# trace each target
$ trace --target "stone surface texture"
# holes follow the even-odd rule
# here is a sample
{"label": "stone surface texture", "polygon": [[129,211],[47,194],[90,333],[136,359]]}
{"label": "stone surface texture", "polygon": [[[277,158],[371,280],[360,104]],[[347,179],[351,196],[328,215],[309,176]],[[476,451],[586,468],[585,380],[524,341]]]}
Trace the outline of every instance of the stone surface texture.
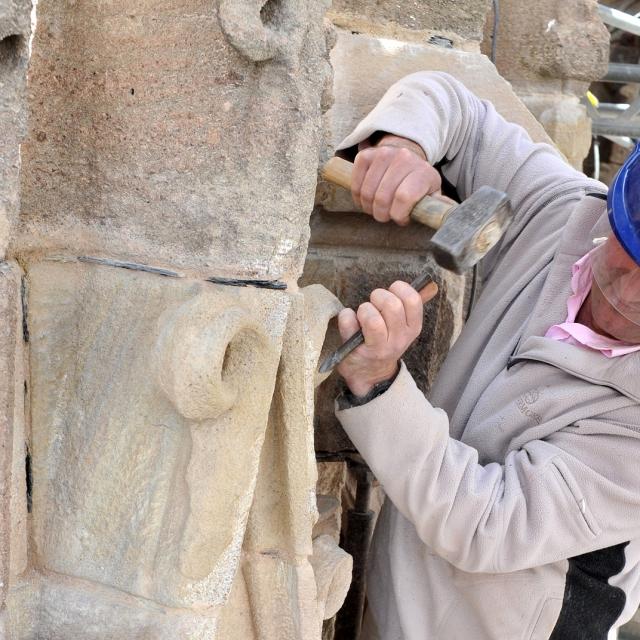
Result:
{"label": "stone surface texture", "polygon": [[386,28],[388,34],[400,35],[394,27],[414,31],[443,33],[453,38],[480,42],[484,22],[491,0],[458,0],[454,3],[447,0],[410,0],[406,3],[395,0],[333,0],[331,18],[342,26],[358,26],[368,32],[380,32],[380,27]]}
{"label": "stone surface texture", "polygon": [[535,3],[524,3],[518,0],[500,0],[499,22],[496,52],[496,64],[501,73],[519,87],[529,82],[536,86],[540,78],[559,81],[566,80],[576,80],[588,83],[605,75],[607,69],[609,37],[607,30],[598,15],[596,0],[541,0]]}
{"label": "stone surface texture", "polygon": [[0,262],[0,427],[0,498],[5,516],[0,524],[0,637],[15,640],[241,640],[320,640],[324,617],[334,615],[350,584],[350,558],[338,549],[336,538],[313,532],[317,519],[313,408],[317,365],[328,321],[342,306],[322,285],[297,289],[306,253],[331,75],[328,50],[333,38],[323,19],[329,0],[255,2],[250,0],[89,3],[39,1],[28,88],[29,130],[22,152],[20,217],[17,221],[18,140],[25,120],[21,105],[29,23],[16,22],[18,4],[0,4],[0,132],[9,131],[2,141],[0,197],[0,249],[12,262]]}
{"label": "stone surface texture", "polygon": [[[25,570],[14,579],[8,601],[10,637],[18,640],[96,638],[320,639],[323,619],[335,613],[350,584],[350,559],[329,535],[312,544],[317,515],[315,492],[317,476],[313,451],[313,404],[317,365],[327,322],[342,306],[319,284],[297,293],[234,287],[57,257],[26,264],[29,337],[33,559],[35,570]],[[20,280],[16,280],[12,301],[19,302]]]}
{"label": "stone surface texture", "polygon": [[17,265],[0,261],[0,360],[0,456],[0,507],[2,515],[0,519],[0,612],[3,608],[12,576],[24,570],[26,562],[26,488],[24,482],[25,437],[24,430],[23,351],[21,301],[21,273]]}
{"label": "stone surface texture", "polygon": [[323,18],[329,0],[262,2],[245,0],[145,2],[56,2],[44,0],[38,3],[38,22],[31,59],[29,102],[31,114],[28,138],[23,148],[23,203],[14,253],[63,251],[78,255],[114,254],[134,261],[189,269],[202,275],[294,280],[302,270],[308,234],[306,221],[314,198],[322,96],[330,75]]}
{"label": "stone surface texture", "polygon": [[[224,605],[237,568],[258,471],[259,457],[267,423],[289,303],[287,294],[164,278],[151,274],[95,265],[42,262],[28,269],[32,407],[33,528],[36,551],[44,569],[97,582],[172,607]],[[135,402],[131,401],[131,390],[136,389]]]}
{"label": "stone surface texture", "polygon": [[[524,3],[519,0],[500,0],[499,21],[496,42],[496,64],[500,73],[512,83],[517,93],[542,124],[572,165],[579,169],[590,148],[591,126],[585,107],[578,103],[578,98],[582,97],[591,83],[606,74],[609,57],[609,33],[597,14],[597,0],[568,0],[561,2],[546,0],[535,3]],[[482,50],[489,55],[493,38],[493,12],[491,11],[485,29],[485,37]]]}
{"label": "stone surface texture", "polygon": [[12,225],[18,215],[19,199],[19,177],[20,157],[19,146],[26,130],[26,115],[24,89],[26,82],[31,3],[27,0],[0,0],[0,236],[0,261],[4,258],[9,240]]}

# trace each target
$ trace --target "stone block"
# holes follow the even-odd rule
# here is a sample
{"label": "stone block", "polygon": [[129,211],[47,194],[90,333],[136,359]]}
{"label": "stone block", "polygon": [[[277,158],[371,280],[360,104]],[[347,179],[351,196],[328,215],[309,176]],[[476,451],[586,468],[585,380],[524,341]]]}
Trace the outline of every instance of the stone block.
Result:
{"label": "stone block", "polygon": [[[562,87],[562,80],[572,80],[587,83],[598,79],[606,74],[609,57],[609,34],[598,14],[596,0],[543,0],[533,3],[525,3],[520,0],[500,0],[500,21],[496,51],[496,64],[500,73],[519,88],[530,84],[537,85],[541,79],[557,79],[556,86],[559,91]],[[490,38],[486,37],[483,49],[488,51],[491,45]],[[492,29],[492,20],[487,23],[487,36]]]}
{"label": "stone block", "polygon": [[578,170],[582,170],[582,164],[590,149],[592,140],[591,129],[591,120],[588,116],[585,107],[577,103],[577,99],[573,98],[561,100],[541,113],[540,121],[570,164]]}
{"label": "stone block", "polygon": [[10,594],[6,619],[8,636],[12,640],[125,640],[227,640],[217,634],[217,610],[199,611],[166,608],[142,598],[137,598],[118,590],[94,583],[54,574],[43,576],[35,573],[26,577],[23,582],[15,585]]}
{"label": "stone block", "polygon": [[227,286],[81,262],[45,261],[28,265],[31,385],[33,496],[33,536],[40,568],[103,585],[171,607],[223,606],[236,574],[253,496],[291,296],[283,292]]}
{"label": "stone block", "polygon": [[314,553],[311,560],[317,585],[319,614],[321,620],[329,619],[337,613],[344,601],[351,583],[353,563],[352,557],[339,547],[330,535],[323,535],[314,539],[313,543]]}
{"label": "stone block", "polygon": [[30,67],[30,130],[23,151],[23,205],[14,252],[53,250],[78,255],[109,255],[138,262],[175,266],[206,275],[267,279],[296,279],[302,269],[308,235],[307,220],[312,209],[321,139],[321,103],[330,74],[323,17],[329,0],[257,3],[247,0],[222,0],[217,8],[209,2],[173,0],[159,4],[129,0],[115,5],[94,0],[83,3],[44,1],[38,3],[38,21]]}
{"label": "stone block", "polygon": [[[243,564],[243,573],[247,588],[256,640],[315,640],[321,637],[321,623],[318,612],[316,579],[312,568],[308,561],[301,564],[293,563],[275,553],[269,554],[248,554]],[[233,633],[222,637],[238,640],[242,639]]]}
{"label": "stone block", "polygon": [[24,407],[24,374],[22,368],[21,275],[18,265],[0,262],[0,492],[0,597],[0,610],[2,610],[12,576],[24,569],[26,562],[26,501],[24,444],[25,440],[23,415]]}
{"label": "stone block", "polygon": [[368,25],[379,25],[398,26],[410,30],[433,31],[455,34],[467,39],[478,41],[482,40],[482,31],[487,11],[490,5],[490,0],[464,0],[453,3],[446,0],[431,0],[427,2],[420,0],[411,0],[401,3],[394,0],[333,0],[332,9],[336,21],[341,24],[348,24],[366,29]]}
{"label": "stone block", "polygon": [[315,376],[328,321],[342,308],[338,300],[323,286],[315,284],[292,296],[274,397],[271,406],[269,422],[261,455],[260,467],[243,549],[249,552],[268,553],[277,550],[304,563],[312,553],[312,530],[317,517],[315,494],[317,475],[314,452],[313,423]]}
{"label": "stone block", "polygon": [[321,571],[315,571],[316,544],[312,544],[313,526],[318,517],[315,498],[317,475],[313,445],[314,390],[317,365],[328,320],[338,312],[342,305],[323,286],[313,285],[292,296],[280,363],[252,506],[243,547],[245,557],[242,573],[237,575],[233,591],[234,599],[225,612],[221,628],[225,638],[239,638],[231,611],[249,608],[255,640],[319,640],[327,600],[332,606],[343,601],[347,588],[337,574],[351,559],[337,549],[327,559],[326,545],[322,548]]}
{"label": "stone block", "polygon": [[26,113],[24,95],[28,54],[28,40],[30,28],[30,17],[31,3],[27,0],[0,0],[0,139],[2,143],[0,154],[0,260],[4,259],[10,236],[11,228],[18,214],[19,200],[19,189],[20,145],[26,129]]}

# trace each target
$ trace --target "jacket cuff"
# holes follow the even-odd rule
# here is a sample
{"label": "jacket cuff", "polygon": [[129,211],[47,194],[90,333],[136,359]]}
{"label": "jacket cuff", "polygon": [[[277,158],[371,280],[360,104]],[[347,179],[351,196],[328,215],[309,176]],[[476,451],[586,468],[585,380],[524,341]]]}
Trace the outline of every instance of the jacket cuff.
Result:
{"label": "jacket cuff", "polygon": [[404,362],[400,361],[400,367],[395,376],[389,380],[377,384],[367,396],[358,397],[345,390],[335,400],[335,415],[344,423],[353,421],[359,425],[363,416],[373,411],[377,413],[386,405],[397,401],[403,402],[410,396],[415,394],[424,402],[428,402],[414,381]]}
{"label": "jacket cuff", "polygon": [[396,379],[400,371],[400,367],[397,372],[390,379],[377,383],[365,396],[359,396],[355,395],[345,386],[342,392],[336,399],[337,407],[341,410],[366,404],[375,398],[387,391]]}
{"label": "jacket cuff", "polygon": [[380,480],[386,478],[385,467],[390,464],[388,452],[396,447],[409,448],[414,451],[417,443],[428,449],[441,439],[448,437],[448,420],[445,412],[431,405],[417,386],[405,364],[401,363],[400,371],[388,389],[364,405],[341,409],[336,401],[336,416],[341,423],[346,433]]}

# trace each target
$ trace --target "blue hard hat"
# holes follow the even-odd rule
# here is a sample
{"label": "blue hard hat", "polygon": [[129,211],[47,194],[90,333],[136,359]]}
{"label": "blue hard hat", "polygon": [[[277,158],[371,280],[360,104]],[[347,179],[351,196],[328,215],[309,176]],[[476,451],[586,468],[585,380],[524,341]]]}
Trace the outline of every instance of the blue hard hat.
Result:
{"label": "blue hard hat", "polygon": [[608,194],[607,203],[609,220],[616,237],[625,250],[633,259],[640,266],[640,141],[616,175],[614,179]]}

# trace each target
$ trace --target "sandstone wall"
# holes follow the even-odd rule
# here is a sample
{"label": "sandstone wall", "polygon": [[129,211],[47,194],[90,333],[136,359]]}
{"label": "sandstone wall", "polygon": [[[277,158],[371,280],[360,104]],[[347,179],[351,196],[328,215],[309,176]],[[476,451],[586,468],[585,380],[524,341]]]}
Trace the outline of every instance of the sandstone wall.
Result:
{"label": "sandstone wall", "polygon": [[4,517],[0,526],[1,636],[13,640],[172,639],[320,639],[323,619],[336,613],[349,585],[351,561],[332,537],[314,533],[316,468],[313,447],[313,397],[317,362],[328,320],[340,306],[321,285],[298,289],[306,251],[331,70],[324,21],[327,3],[314,0],[251,2],[245,0],[89,3],[39,1],[28,92],[29,130],[22,148],[21,207],[17,216],[17,160],[24,110],[20,110],[28,28],[20,32],[16,5],[0,6],[0,75],[0,89],[0,129],[10,136],[2,140],[0,203],[0,247],[14,263],[0,263],[0,425],[2,432],[0,490]]}
{"label": "sandstone wall", "polygon": [[23,340],[21,302],[22,274],[18,265],[7,256],[7,248],[19,207],[19,193],[20,143],[25,133],[26,123],[25,87],[30,27],[30,3],[23,0],[0,0],[0,514],[0,634],[3,638],[7,636],[7,614],[6,601],[11,577],[24,569],[26,561],[26,526],[27,494],[25,464],[27,453],[25,448],[24,417],[25,394],[23,364]]}
{"label": "sandstone wall", "polygon": [[[561,2],[546,0],[534,3],[525,3],[518,0],[499,0],[499,21],[496,44],[496,65],[500,73],[513,84],[515,90],[531,111],[542,124],[559,148],[576,168],[580,169],[591,145],[591,123],[585,108],[579,101],[591,83],[606,74],[609,55],[609,33],[597,14],[597,0],[568,0]],[[485,30],[485,38],[482,50],[488,54],[491,49],[493,26],[493,12],[491,12]]]}

